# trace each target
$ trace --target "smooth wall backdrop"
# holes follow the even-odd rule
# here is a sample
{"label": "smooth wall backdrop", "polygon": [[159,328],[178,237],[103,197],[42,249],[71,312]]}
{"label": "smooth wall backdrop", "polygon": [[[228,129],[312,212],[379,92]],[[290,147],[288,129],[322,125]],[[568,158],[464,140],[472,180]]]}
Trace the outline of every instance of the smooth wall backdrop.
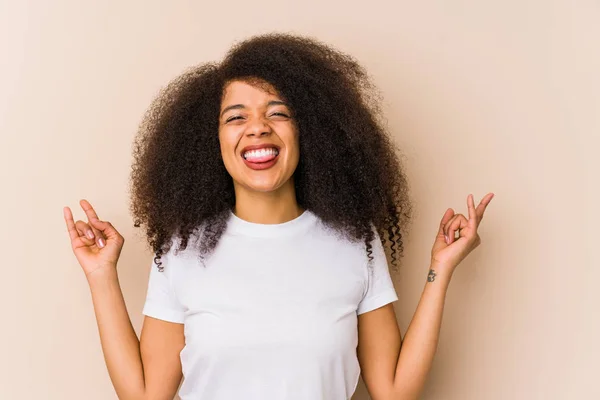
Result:
{"label": "smooth wall backdrop", "polygon": [[[276,1],[272,0],[211,2],[195,1],[0,1],[0,201],[2,262],[0,268],[0,399],[101,400],[116,399],[102,357],[88,286],[70,248],[61,210],[67,204],[82,218],[78,200],[85,197],[95,205],[101,217],[112,222],[127,238],[118,271],[133,324],[139,332],[151,255],[128,213],[128,185],[132,140],[142,114],[160,88],[190,65],[219,59],[234,41],[259,33],[279,31],[313,35],[357,57],[381,89],[389,130],[405,153],[417,212],[401,270],[395,278],[400,300],[395,304],[401,328],[405,332],[425,281],[431,246],[440,219],[447,206],[466,214],[466,195],[473,193],[477,202],[489,191],[496,193],[481,227],[482,245],[459,267],[449,291],[438,352],[423,400],[600,399],[597,377],[600,370],[598,219],[600,119],[600,4],[596,1],[538,0],[476,1]],[[369,399],[361,384],[354,400]]]}

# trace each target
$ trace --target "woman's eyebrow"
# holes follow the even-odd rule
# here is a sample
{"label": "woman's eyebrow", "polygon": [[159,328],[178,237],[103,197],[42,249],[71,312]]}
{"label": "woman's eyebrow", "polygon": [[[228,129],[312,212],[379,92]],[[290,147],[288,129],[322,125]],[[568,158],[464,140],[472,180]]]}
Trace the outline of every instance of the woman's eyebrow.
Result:
{"label": "woman's eyebrow", "polygon": [[242,104],[236,104],[234,105],[229,106],[225,108],[224,108],[220,115],[222,117],[224,113],[230,110],[235,109],[242,109],[246,107]]}
{"label": "woman's eyebrow", "polygon": [[[242,104],[233,104],[235,105],[231,105],[224,108],[220,115],[222,117],[224,113],[233,109],[243,109],[246,107]],[[277,100],[271,100],[267,105],[268,107],[276,105],[282,105],[287,107],[288,106],[285,102]]]}
{"label": "woman's eyebrow", "polygon": [[278,105],[282,105],[287,107],[288,106],[285,102],[277,100],[273,100],[268,103],[268,106]]}

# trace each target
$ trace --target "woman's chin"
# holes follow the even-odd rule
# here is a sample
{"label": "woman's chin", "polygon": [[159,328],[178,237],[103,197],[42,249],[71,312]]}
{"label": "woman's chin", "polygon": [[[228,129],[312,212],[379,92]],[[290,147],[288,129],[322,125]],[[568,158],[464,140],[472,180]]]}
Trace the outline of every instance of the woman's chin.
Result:
{"label": "woman's chin", "polygon": [[249,184],[245,185],[247,189],[253,192],[266,193],[274,192],[278,190],[280,188],[276,185],[267,183],[263,183],[255,184],[257,183],[253,184]]}
{"label": "woman's chin", "polygon": [[276,180],[250,180],[242,183],[242,187],[246,190],[250,192],[263,193],[270,193],[275,192],[281,189],[281,188],[286,185]]}

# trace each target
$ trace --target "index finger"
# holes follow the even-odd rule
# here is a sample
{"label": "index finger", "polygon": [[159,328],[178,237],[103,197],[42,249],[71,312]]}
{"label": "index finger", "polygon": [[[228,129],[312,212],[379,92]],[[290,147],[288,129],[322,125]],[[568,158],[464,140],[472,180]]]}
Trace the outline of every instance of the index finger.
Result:
{"label": "index finger", "polygon": [[477,206],[476,213],[480,221],[483,217],[483,215],[487,206],[490,202],[493,197],[494,197],[494,193],[488,193],[481,201],[479,205]]}
{"label": "index finger", "polygon": [[87,200],[83,199],[80,202],[80,204],[87,216],[89,220],[96,219],[94,220],[99,220],[99,219],[95,211],[91,205]]}

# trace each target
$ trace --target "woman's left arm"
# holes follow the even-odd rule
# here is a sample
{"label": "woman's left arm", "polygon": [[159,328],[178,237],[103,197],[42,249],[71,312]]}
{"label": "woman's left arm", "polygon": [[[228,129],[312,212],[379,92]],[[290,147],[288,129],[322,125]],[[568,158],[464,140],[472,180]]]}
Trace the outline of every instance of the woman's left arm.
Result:
{"label": "woman's left arm", "polygon": [[[359,343],[357,351],[364,381],[373,400],[408,400],[417,399],[425,384],[437,347],[446,294],[453,273],[457,265],[475,248],[481,243],[477,230],[486,208],[494,194],[489,192],[475,209],[472,194],[467,199],[469,219],[449,208],[444,215],[432,250],[432,257],[426,284],[403,341],[400,333],[392,304],[359,315],[358,320]],[[455,234],[458,230],[459,237],[455,240]]]}

